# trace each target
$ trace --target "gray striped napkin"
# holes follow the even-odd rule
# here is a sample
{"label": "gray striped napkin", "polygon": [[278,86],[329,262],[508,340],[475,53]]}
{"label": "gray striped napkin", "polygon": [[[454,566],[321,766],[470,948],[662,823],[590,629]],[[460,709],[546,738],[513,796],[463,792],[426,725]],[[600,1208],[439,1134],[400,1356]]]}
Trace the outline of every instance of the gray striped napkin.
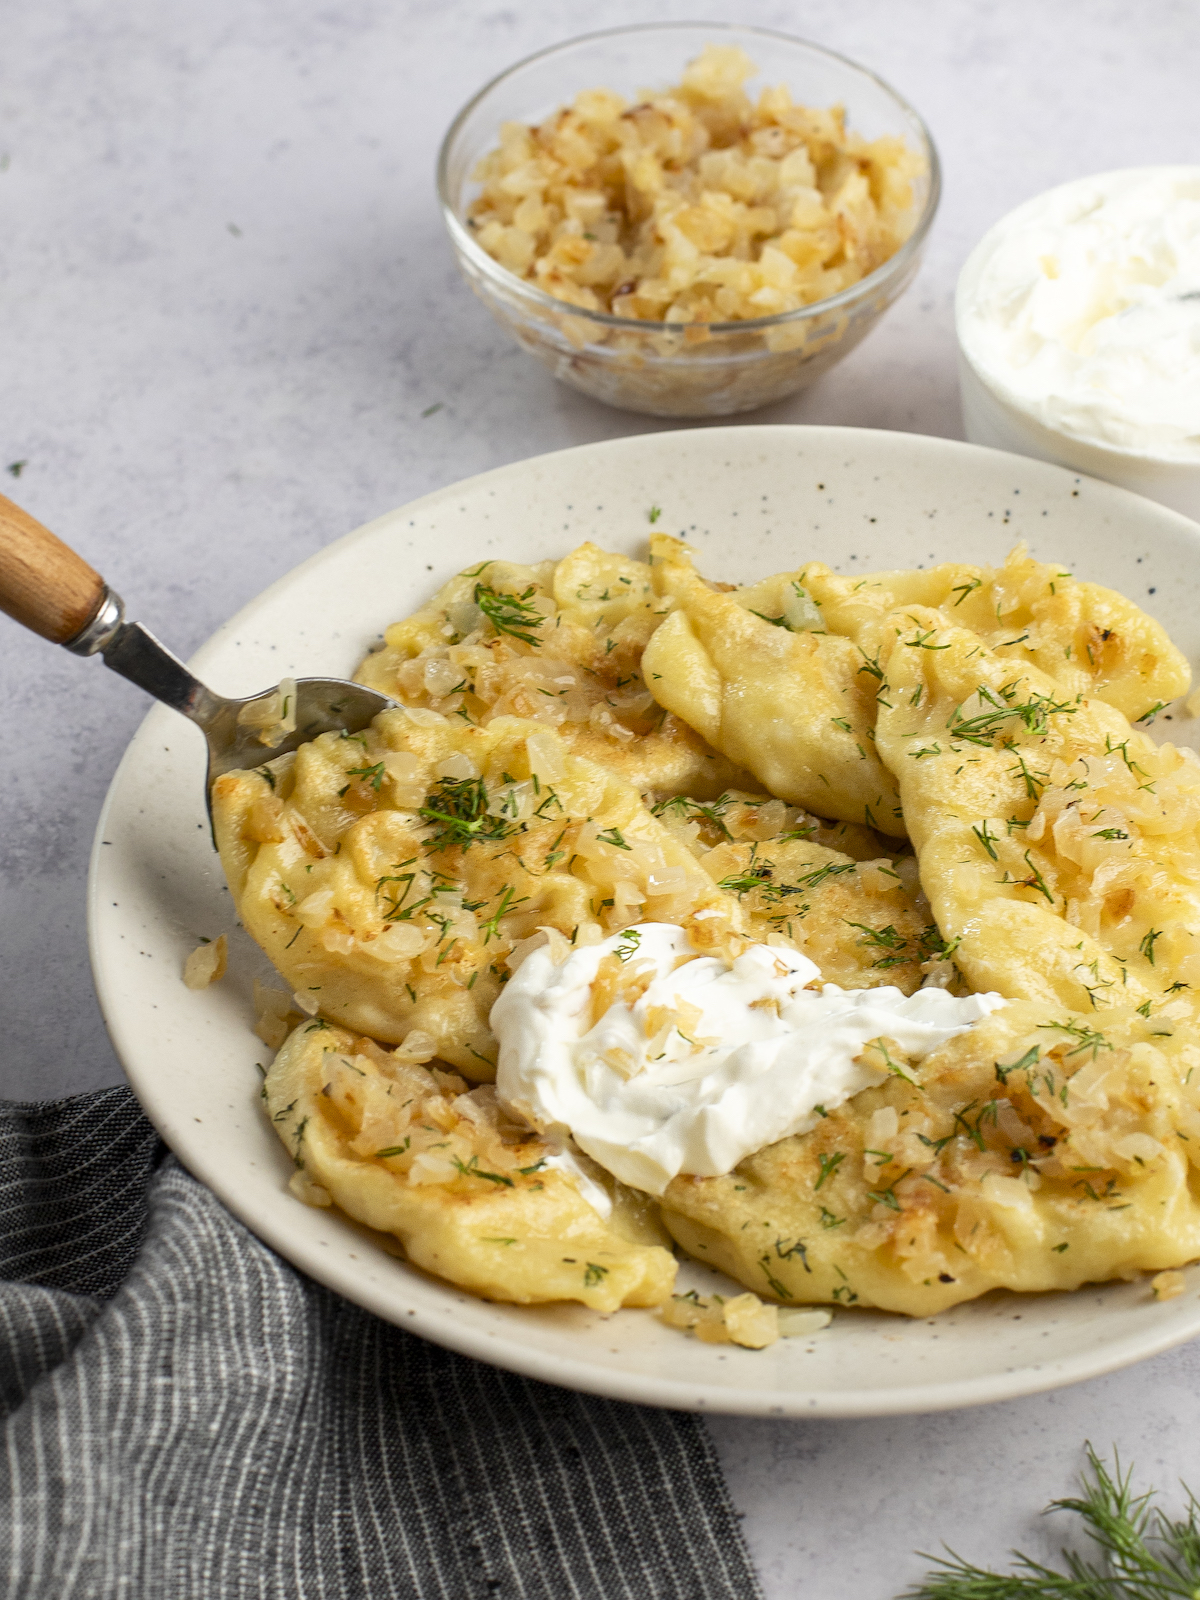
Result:
{"label": "gray striped napkin", "polygon": [[458,1357],[376,1318],[309,1281],[259,1242],[165,1151],[126,1088],[40,1105],[0,1105],[0,1402],[4,1414],[0,1485],[0,1590],[16,1600],[276,1600],[344,1600],[756,1600],[760,1592],[701,1419],[578,1395]]}

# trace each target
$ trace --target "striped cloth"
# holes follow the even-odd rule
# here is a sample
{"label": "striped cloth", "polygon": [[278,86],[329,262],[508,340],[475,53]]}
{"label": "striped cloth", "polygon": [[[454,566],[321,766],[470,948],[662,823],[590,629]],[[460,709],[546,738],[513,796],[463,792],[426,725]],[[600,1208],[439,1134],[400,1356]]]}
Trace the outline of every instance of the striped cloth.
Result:
{"label": "striped cloth", "polygon": [[754,1600],[760,1593],[701,1419],[583,1396],[514,1376],[439,1349],[358,1309],[303,1277],[258,1241],[165,1152],[126,1088],[46,1104],[0,1106],[0,1385],[4,1434],[0,1478],[0,1594],[22,1600],[276,1600]]}

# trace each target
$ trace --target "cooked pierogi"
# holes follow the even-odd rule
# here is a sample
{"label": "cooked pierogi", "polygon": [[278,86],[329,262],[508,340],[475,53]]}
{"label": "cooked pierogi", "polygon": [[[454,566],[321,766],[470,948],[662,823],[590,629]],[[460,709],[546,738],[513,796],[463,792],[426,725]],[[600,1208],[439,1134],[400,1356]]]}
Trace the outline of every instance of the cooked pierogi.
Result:
{"label": "cooked pierogi", "polygon": [[[1130,726],[1186,689],[1189,669],[1160,626],[1127,599],[1014,551],[1000,569],[956,565],[848,579],[811,562],[744,588],[701,578],[685,543],[655,535],[649,565],[584,544],[557,563],[486,561],[453,579],[361,664],[359,679],[402,702],[360,735],[319,737],[292,755],[217,779],[212,796],[216,836],[239,916],[295,992],[288,1036],[265,1082],[270,1115],[296,1166],[293,1189],[399,1239],[411,1261],[478,1294],[519,1303],[572,1298],[600,1311],[665,1301],[676,1271],[664,1234],[768,1301],[872,1306],[924,1316],[997,1287],[1034,1292],[1180,1266],[1200,1253],[1200,762]],[[492,1005],[527,955],[546,945],[513,994],[576,948],[633,929],[584,988],[579,1027],[595,1029],[649,992],[635,924],[682,926],[690,951],[735,960],[751,944],[795,947],[820,969],[810,988],[944,987],[1009,1001],[920,1061],[883,1036],[846,1053],[872,1088],[815,1107],[816,1127],[757,1151],[721,1177],[676,1176],[659,1206],[580,1157],[557,1125],[545,1139],[497,1099]],[[647,1034],[645,1054],[687,1070],[718,1044],[681,1005]],[[639,1057],[617,1051],[608,1067],[635,1078]]]}
{"label": "cooked pierogi", "polygon": [[514,950],[534,935],[588,942],[646,915],[692,927],[699,946],[717,948],[742,922],[736,899],[720,889],[623,779],[574,754],[542,723],[499,717],[483,729],[427,710],[385,712],[360,736],[324,735],[258,770],[227,773],[213,787],[216,839],[240,918],[293,989],[325,1018],[387,1043],[401,1043],[414,1028],[432,1039],[436,1056],[478,1082],[494,1075],[495,1045],[487,1020]]}
{"label": "cooked pierogi", "polygon": [[1089,695],[1105,701],[1135,722],[1187,691],[1191,669],[1162,626],[1124,596],[1098,585],[1078,581],[1058,565],[1036,562],[1018,545],[999,569],[951,563],[924,570],[875,573],[853,578],[835,574],[820,563],[809,563],[795,572],[781,574],[736,595],[742,605],[781,614],[801,591],[820,616],[815,625],[854,641],[868,661],[878,667],[881,650],[891,649],[886,620],[895,609],[917,606],[941,609],[949,623],[972,630],[1013,669],[1022,664],[1038,667],[1069,695]]}
{"label": "cooked pierogi", "polygon": [[745,778],[731,762],[703,742],[689,726],[654,702],[640,671],[642,650],[666,611],[652,587],[648,565],[585,543],[560,561],[526,566],[500,560],[486,561],[451,579],[425,607],[387,629],[382,647],[362,660],[356,680],[409,706],[428,708],[485,727],[494,717],[516,715],[552,726],[572,749],[644,790],[709,798]]}
{"label": "cooked pierogi", "polygon": [[664,1194],[663,1219],[683,1248],[767,1298],[786,1303],[825,1302],[928,1315],[997,1287],[1037,1293],[1173,1266],[1200,1256],[1200,1046],[1192,1024],[1146,1019],[1130,1009],[1083,1016],[1024,1001],[1004,1008],[915,1065],[890,1052],[896,1070],[880,1088],[868,1089],[829,1113],[813,1132],[781,1141],[751,1156],[724,1177],[676,1177]]}
{"label": "cooked pierogi", "polygon": [[689,724],[709,744],[752,773],[774,796],[819,813],[903,837],[904,829],[895,781],[874,751],[875,679],[856,644],[813,627],[816,614],[762,616],[738,603],[734,595],[714,589],[695,571],[687,545],[662,535],[652,541],[654,586],[673,609],[652,636],[641,661],[645,683],[660,704]]}
{"label": "cooked pierogi", "polygon": [[1053,1000],[1079,1011],[1159,1002],[1167,993],[1200,993],[1200,765],[1193,756],[1134,731],[1121,713],[1101,700],[1067,695],[1034,666],[1013,666],[966,629],[947,625],[941,612],[914,608],[892,614],[894,641],[879,694],[878,749],[896,774],[926,893],[944,938],[956,944],[955,961],[974,987],[1023,998]]}
{"label": "cooked pierogi", "polygon": [[574,1299],[606,1314],[623,1305],[656,1305],[668,1297],[677,1268],[649,1203],[575,1152],[568,1156],[504,1114],[491,1087],[472,1089],[456,1075],[416,1062],[408,1050],[385,1051],[372,1041],[312,1020],[294,1029],[265,1078],[267,1111],[298,1169],[293,1185],[310,1204],[335,1203],[354,1219],[398,1239],[413,1263],[487,1298],[525,1303]]}

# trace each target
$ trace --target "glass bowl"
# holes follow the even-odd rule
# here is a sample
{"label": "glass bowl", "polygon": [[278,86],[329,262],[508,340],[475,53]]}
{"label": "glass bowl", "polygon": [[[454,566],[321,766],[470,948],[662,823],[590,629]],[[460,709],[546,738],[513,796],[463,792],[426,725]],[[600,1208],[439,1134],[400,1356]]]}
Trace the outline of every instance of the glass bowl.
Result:
{"label": "glass bowl", "polygon": [[[438,195],[459,266],[468,283],[501,325],[560,380],[612,406],[660,416],[717,416],[753,410],[810,385],[853,348],[914,277],[940,195],[939,162],[932,138],[916,111],[876,75],[832,51],[770,30],[718,23],[638,25],[589,35],[532,55],[491,81],[459,112],[442,143],[437,166]],[[818,107],[845,106],[848,127],[868,139],[899,135],[925,162],[924,173],[914,180],[914,227],[906,242],[882,266],[842,292],[799,309],[752,320],[683,324],[632,319],[570,306],[503,267],[480,247],[466,223],[478,161],[496,145],[503,122],[537,123],[582,90],[605,87],[630,97],[647,85],[676,83],[685,65],[710,43],[741,46],[759,67],[753,85],[786,83],[796,103]]]}

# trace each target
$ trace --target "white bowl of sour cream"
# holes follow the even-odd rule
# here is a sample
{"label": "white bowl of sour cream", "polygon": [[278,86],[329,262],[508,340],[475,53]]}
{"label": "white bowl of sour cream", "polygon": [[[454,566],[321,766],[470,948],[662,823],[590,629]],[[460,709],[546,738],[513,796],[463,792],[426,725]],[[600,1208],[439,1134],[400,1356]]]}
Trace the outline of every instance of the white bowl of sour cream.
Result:
{"label": "white bowl of sour cream", "polygon": [[994,225],[970,255],[958,280],[956,311],[964,424],[969,441],[1051,461],[1115,482],[1200,520],[1200,165],[1124,169],[1073,181],[1025,202]]}

